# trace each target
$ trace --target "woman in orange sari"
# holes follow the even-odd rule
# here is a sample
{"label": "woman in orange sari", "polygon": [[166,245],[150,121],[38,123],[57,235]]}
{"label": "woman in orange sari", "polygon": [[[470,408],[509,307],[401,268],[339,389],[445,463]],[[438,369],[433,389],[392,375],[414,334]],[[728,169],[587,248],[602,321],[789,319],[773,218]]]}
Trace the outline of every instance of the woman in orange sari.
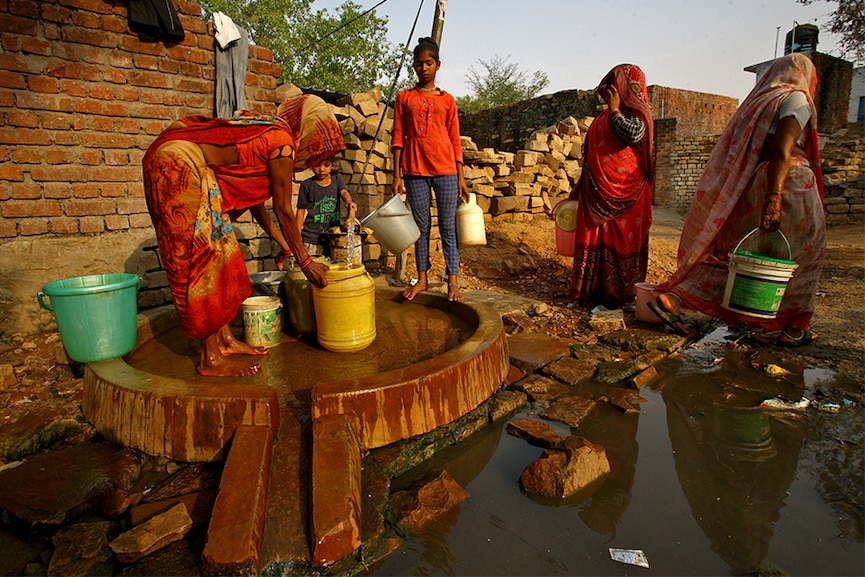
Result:
{"label": "woman in orange sari", "polygon": [[[314,96],[302,95],[281,105],[276,116],[257,116],[244,111],[229,119],[190,117],[175,122],[156,139],[143,158],[145,196],[155,230],[161,259],[184,334],[202,342],[198,373],[207,376],[245,376],[259,372],[260,364],[249,365],[228,358],[234,355],[264,355],[268,349],[248,346],[234,337],[228,325],[252,290],[247,270],[231,222],[248,209],[261,227],[283,248],[276,260],[280,269],[286,256],[293,253],[306,277],[317,286],[326,286],[326,266],[312,261],[304,248],[291,204],[294,172],[312,166],[344,149],[341,129],[325,103]],[[271,197],[278,227],[270,218],[263,204]]]}
{"label": "woman in orange sari", "polygon": [[[667,282],[656,288],[662,292],[653,305],[661,319],[680,332],[685,331],[678,314],[683,307],[695,309],[731,324],[741,323],[779,332],[776,343],[791,348],[809,343],[817,336],[810,329],[825,250],[825,221],[815,107],[813,101],[817,85],[816,69],[806,56],[795,53],[776,60],[763,75],[735,113],[712,152],[700,180],[685,222],[677,255],[678,269]],[[775,318],[763,319],[733,312],[721,307],[728,267],[728,254],[755,227],[770,232],[781,230],[790,243],[791,257],[799,265],[787,286]],[[756,252],[788,257],[787,247],[777,234],[760,234]]]}
{"label": "woman in orange sari", "polygon": [[601,82],[596,91],[608,106],[592,123],[586,136],[583,174],[568,198],[578,200],[574,261],[570,291],[571,296],[588,306],[600,303],[613,307],[633,303],[635,298],[635,283],[645,281],[648,261],[648,236],[652,221],[651,210],[654,165],[653,118],[648,99],[645,76],[639,66],[623,64],[612,69]]}

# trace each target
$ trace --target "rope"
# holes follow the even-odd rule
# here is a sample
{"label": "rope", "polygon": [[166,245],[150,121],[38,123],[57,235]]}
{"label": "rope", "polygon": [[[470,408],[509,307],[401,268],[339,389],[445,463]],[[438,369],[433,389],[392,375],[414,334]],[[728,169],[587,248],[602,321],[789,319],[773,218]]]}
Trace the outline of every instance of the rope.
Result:
{"label": "rope", "polygon": [[[424,2],[424,0],[420,0],[419,6],[412,27],[405,45],[405,49],[401,51],[401,57],[392,81],[389,92],[384,100],[388,101],[392,99],[398,82],[399,77],[404,65],[406,54],[408,50],[417,25]],[[365,176],[372,151],[378,141],[379,136],[387,108],[387,103],[386,107],[380,116],[379,122],[374,135],[361,172],[361,180]],[[355,186],[354,192],[359,193],[361,183],[359,181]]]}
{"label": "rope", "polygon": [[380,6],[389,0],[380,0],[376,5],[370,8],[349,21],[342,24],[316,40],[298,50],[299,53],[303,54],[306,50],[315,45],[328,38],[337,32],[345,28],[373,11]]}

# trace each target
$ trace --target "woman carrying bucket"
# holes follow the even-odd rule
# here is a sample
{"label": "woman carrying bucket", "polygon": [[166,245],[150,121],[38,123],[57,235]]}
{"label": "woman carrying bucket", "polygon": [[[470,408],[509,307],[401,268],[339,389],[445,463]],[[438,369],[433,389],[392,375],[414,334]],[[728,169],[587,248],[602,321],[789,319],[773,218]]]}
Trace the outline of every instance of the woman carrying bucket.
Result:
{"label": "woman carrying bucket", "polygon": [[409,300],[428,287],[428,272],[431,267],[429,255],[431,190],[435,190],[438,221],[448,280],[448,298],[452,301],[463,301],[463,296],[459,289],[458,278],[459,259],[456,229],[456,210],[460,195],[469,201],[469,191],[462,172],[463,158],[459,132],[458,112],[453,96],[437,87],[435,83],[436,73],[441,65],[438,45],[430,38],[421,38],[414,50],[413,65],[418,81],[414,88],[399,92],[395,97],[392,148],[394,156],[393,194],[406,193],[414,219],[421,233],[414,246],[419,280],[402,294]]}
{"label": "woman carrying bucket", "polygon": [[[794,53],[774,62],[739,107],[710,155],[685,221],[678,251],[678,269],[667,282],[657,287],[657,302],[649,305],[664,322],[679,332],[685,332],[679,314],[682,307],[692,308],[721,319],[728,324],[742,323],[780,332],[775,342],[780,346],[795,347],[810,343],[817,336],[810,329],[824,256],[825,242],[825,219],[823,205],[823,187],[818,146],[816,110],[813,101],[817,84],[816,69],[805,55]],[[788,283],[777,311],[770,315],[751,315],[733,311],[723,305],[730,253],[752,230],[760,228],[758,254],[775,254],[799,264]],[[781,231],[789,242],[789,253],[786,245],[775,231]],[[776,243],[774,251],[767,248],[770,242]]]}
{"label": "woman carrying bucket", "polygon": [[[301,95],[281,104],[276,116],[258,116],[242,111],[230,119],[191,117],[174,122],[150,146],[143,160],[145,197],[155,230],[160,254],[183,333],[202,342],[198,373],[207,376],[246,376],[258,372],[260,364],[250,365],[227,358],[234,355],[264,355],[268,349],[249,345],[235,338],[228,325],[252,290],[247,270],[231,221],[248,209],[261,226],[283,248],[276,261],[279,268],[288,254],[293,254],[306,277],[317,286],[325,286],[327,266],[313,261],[305,251],[291,203],[293,191],[293,173],[322,162],[345,148],[339,125],[325,103],[315,96]],[[271,196],[278,226],[270,219],[263,205]]]}

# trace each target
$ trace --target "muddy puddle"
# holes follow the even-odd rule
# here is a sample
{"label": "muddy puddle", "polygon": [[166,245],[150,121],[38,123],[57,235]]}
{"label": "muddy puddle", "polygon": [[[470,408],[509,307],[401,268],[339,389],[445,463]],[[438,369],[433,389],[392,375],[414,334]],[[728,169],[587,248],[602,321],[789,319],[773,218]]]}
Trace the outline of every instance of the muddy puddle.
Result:
{"label": "muddy puddle", "polygon": [[[863,454],[865,447],[864,408],[845,399],[844,391],[858,390],[853,383],[828,371],[772,363],[761,351],[737,351],[720,345],[729,338],[725,328],[658,365],[659,378],[643,390],[639,414],[625,414],[609,405],[575,430],[551,423],[560,435],[577,434],[605,447],[612,471],[599,485],[557,504],[537,502],[521,492],[517,481],[523,469],[540,455],[542,450],[506,433],[503,425],[491,427],[426,464],[424,469],[446,469],[472,496],[424,531],[409,535],[400,548],[365,574],[374,575],[865,575],[865,547],[863,541]],[[648,569],[611,560],[610,548],[641,551],[648,562]],[[805,410],[780,411],[760,409],[763,400],[780,398],[785,402],[812,400]],[[536,406],[514,417],[538,418]],[[393,485],[406,484],[424,472],[416,471]]]}

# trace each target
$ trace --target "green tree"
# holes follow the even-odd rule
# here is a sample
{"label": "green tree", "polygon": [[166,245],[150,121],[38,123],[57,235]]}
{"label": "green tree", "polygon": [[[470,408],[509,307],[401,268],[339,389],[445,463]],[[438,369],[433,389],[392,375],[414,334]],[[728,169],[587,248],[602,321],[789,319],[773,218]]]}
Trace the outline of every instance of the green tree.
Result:
{"label": "green tree", "polygon": [[526,71],[521,71],[516,63],[507,62],[510,57],[502,58],[496,54],[491,61],[478,60],[484,70],[483,74],[471,66],[466,76],[467,82],[474,91],[473,95],[455,98],[460,109],[467,112],[473,112],[529,99],[535,96],[549,84],[549,79],[543,71],[535,71],[529,81]]}
{"label": "green tree", "polygon": [[[841,56],[861,65],[865,64],[865,0],[823,0],[827,2],[837,4],[836,8],[832,13],[830,19],[825,27],[829,32],[840,35],[839,48]],[[809,5],[819,0],[797,0],[800,4]]]}
{"label": "green tree", "polygon": [[274,61],[283,67],[280,81],[292,83],[302,88],[348,93],[363,92],[377,85],[389,87],[402,50],[386,40],[388,17],[380,17],[373,11],[364,15],[361,6],[349,0],[340,6],[332,13],[326,9],[313,10],[314,0],[202,0],[200,4],[207,19],[214,12],[221,11],[249,32],[251,42],[274,51]]}

